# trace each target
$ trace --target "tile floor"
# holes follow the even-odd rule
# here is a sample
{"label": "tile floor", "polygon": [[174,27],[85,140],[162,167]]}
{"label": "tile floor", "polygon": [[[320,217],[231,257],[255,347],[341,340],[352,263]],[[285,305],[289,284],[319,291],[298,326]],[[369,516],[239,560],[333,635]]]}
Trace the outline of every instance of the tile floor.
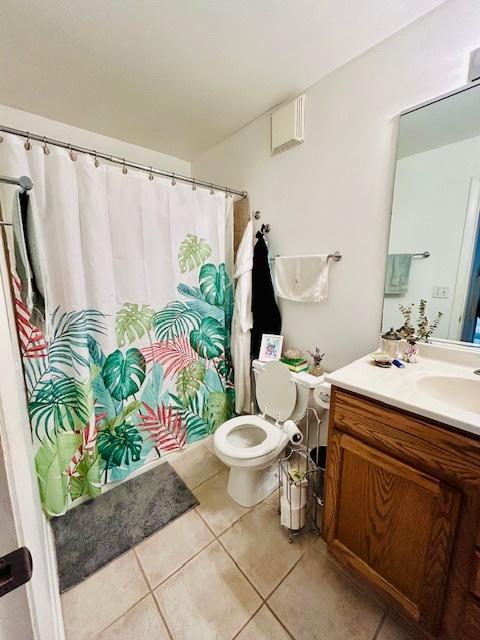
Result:
{"label": "tile floor", "polygon": [[276,495],[251,509],[239,507],[226,493],[227,471],[205,443],[195,447],[173,459],[172,464],[198,498],[200,505],[144,541],[62,596],[62,602],[67,640],[293,640],[406,640],[410,637],[391,619],[381,605],[360,589],[328,555],[322,539],[313,534],[297,538],[292,545],[279,523]]}

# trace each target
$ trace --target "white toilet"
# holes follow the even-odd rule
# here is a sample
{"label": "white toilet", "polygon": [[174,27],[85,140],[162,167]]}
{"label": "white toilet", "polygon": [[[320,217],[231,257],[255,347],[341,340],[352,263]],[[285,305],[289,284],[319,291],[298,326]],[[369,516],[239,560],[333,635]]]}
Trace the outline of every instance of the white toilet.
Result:
{"label": "white toilet", "polygon": [[230,469],[228,484],[228,493],[240,505],[250,507],[260,502],[274,490],[278,483],[277,467],[276,463],[290,439],[283,429],[283,423],[287,420],[298,421],[305,415],[313,389],[323,383],[323,377],[316,377],[306,373],[293,373],[283,364],[276,361],[264,363],[254,359],[253,367],[256,383],[256,396],[261,415],[243,415],[229,420],[221,425],[214,434],[213,441],[216,454]]}

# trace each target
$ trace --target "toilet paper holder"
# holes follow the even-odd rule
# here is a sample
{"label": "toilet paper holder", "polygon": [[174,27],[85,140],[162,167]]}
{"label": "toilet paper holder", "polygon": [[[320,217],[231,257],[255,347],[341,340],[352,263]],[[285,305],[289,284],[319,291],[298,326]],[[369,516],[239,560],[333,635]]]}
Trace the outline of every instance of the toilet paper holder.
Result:
{"label": "toilet paper holder", "polygon": [[278,461],[278,509],[282,526],[286,527],[289,533],[289,543],[293,542],[294,538],[302,533],[313,531],[320,535],[319,522],[323,505],[323,480],[325,471],[310,454],[311,450],[320,450],[320,433],[321,421],[315,409],[308,407],[303,428],[304,434],[303,443],[287,448],[287,455]]}

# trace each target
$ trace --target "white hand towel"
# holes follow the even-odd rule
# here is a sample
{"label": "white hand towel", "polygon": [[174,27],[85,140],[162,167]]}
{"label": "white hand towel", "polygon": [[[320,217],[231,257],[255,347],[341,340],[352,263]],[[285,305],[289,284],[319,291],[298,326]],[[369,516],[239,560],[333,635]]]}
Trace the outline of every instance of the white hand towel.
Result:
{"label": "white hand towel", "polygon": [[328,273],[329,263],[328,254],[315,255],[276,257],[275,262],[275,275],[276,293],[278,297],[298,302],[320,302],[326,300],[328,292]]}

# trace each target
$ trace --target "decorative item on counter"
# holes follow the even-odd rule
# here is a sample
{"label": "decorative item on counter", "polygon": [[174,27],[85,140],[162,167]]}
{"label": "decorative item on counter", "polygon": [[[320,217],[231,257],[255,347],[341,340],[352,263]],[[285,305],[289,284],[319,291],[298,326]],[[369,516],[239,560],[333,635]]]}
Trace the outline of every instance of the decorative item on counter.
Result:
{"label": "decorative item on counter", "polygon": [[308,353],[313,357],[313,363],[310,369],[310,374],[318,377],[324,375],[324,370],[321,363],[326,353],[320,353],[320,349],[317,345],[313,354],[310,350]]}
{"label": "decorative item on counter", "polygon": [[283,336],[279,335],[269,334],[262,334],[261,346],[260,347],[259,360],[265,362],[276,360],[279,360],[281,355],[283,339]]}
{"label": "decorative item on counter", "polygon": [[417,320],[417,328],[415,328],[412,322],[412,317],[415,304],[413,302],[410,306],[399,305],[399,308],[404,318],[404,324],[397,332],[408,342],[402,358],[406,363],[414,363],[418,362],[418,342],[423,342],[428,343],[430,338],[438,326],[443,315],[442,311],[438,313],[431,325],[426,315],[426,300],[421,299],[419,303],[419,312]]}
{"label": "decorative item on counter", "polygon": [[383,351],[391,356],[391,360],[394,360],[399,354],[399,344],[402,337],[399,333],[398,334],[392,326],[389,331],[381,335],[381,339],[380,344],[379,351]]}
{"label": "decorative item on counter", "polygon": [[280,359],[281,362],[285,364],[291,371],[297,373],[305,371],[308,371],[309,367],[308,363],[304,356],[303,352],[297,348],[289,348]]}

